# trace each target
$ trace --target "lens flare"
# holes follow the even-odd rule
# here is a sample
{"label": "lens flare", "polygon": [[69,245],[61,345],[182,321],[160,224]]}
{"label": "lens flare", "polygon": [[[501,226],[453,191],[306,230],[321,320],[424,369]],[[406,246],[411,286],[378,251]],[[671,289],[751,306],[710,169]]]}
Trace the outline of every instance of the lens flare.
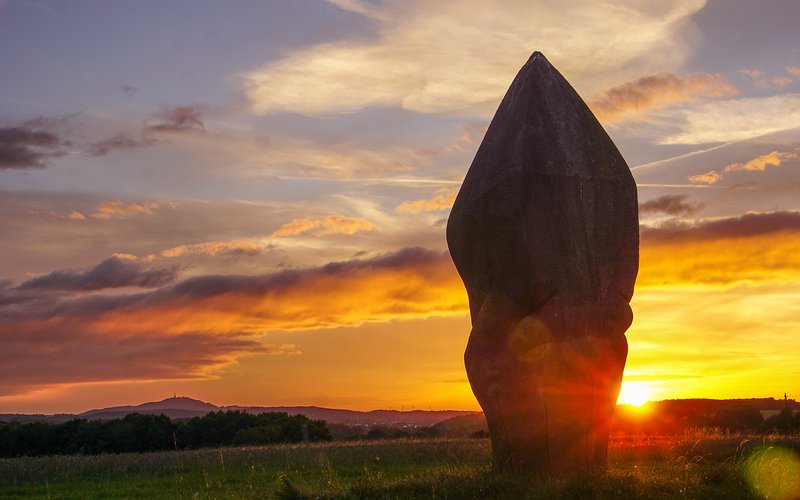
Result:
{"label": "lens flare", "polygon": [[745,477],[748,482],[763,498],[779,500],[787,500],[800,498],[800,455],[793,450],[776,446],[765,446],[756,450],[750,455],[745,464]]}

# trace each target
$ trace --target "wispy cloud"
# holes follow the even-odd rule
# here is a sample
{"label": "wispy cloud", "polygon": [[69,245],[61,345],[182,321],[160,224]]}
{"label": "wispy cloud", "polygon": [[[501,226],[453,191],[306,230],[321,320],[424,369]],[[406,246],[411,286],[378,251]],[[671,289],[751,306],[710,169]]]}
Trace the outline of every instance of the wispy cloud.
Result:
{"label": "wispy cloud", "polygon": [[727,165],[722,171],[729,172],[742,170],[747,171],[764,171],[768,165],[779,167],[784,160],[797,158],[800,153],[800,147],[794,150],[785,152],[773,151],[768,153],[754,158],[743,163],[732,163]]}
{"label": "wispy cloud", "polygon": [[122,150],[128,150],[141,148],[150,146],[158,142],[156,139],[149,137],[138,137],[131,135],[121,133],[109,138],[91,144],[88,149],[89,156],[105,156],[113,151]]}
{"label": "wispy cloud", "polygon": [[155,211],[166,206],[175,208],[173,203],[153,202],[131,203],[114,200],[109,201],[104,201],[97,205],[95,211],[91,215],[92,218],[101,219],[108,219],[119,218],[138,215],[153,215]]}
{"label": "wispy cloud", "polygon": [[740,73],[754,79],[758,79],[763,78],[766,76],[765,72],[759,69],[755,68],[746,68],[738,71]]}
{"label": "wispy cloud", "polygon": [[440,189],[434,197],[429,199],[404,201],[395,208],[395,212],[400,213],[416,213],[449,210],[452,206],[455,200],[457,192],[450,189]]}
{"label": "wispy cloud", "polygon": [[743,69],[738,72],[750,78],[756,86],[763,88],[776,87],[784,87],[792,83],[794,79],[800,77],[800,68],[795,68],[791,66],[785,66],[786,73],[781,75],[770,75],[759,69]]}
{"label": "wispy cloud", "polygon": [[148,126],[146,130],[161,132],[205,131],[205,124],[202,117],[203,109],[197,105],[188,105],[186,106],[178,106],[161,111],[157,116],[158,122]]}
{"label": "wispy cloud", "polygon": [[121,84],[117,86],[121,93],[127,97],[132,97],[137,94],[139,89],[135,86],[126,84]]}
{"label": "wispy cloud", "polygon": [[700,144],[720,142],[740,141],[786,130],[796,129],[800,127],[800,94],[784,94],[762,98],[743,98],[709,102],[676,111],[678,117],[682,119],[681,131],[667,137],[660,142],[664,144]]}
{"label": "wispy cloud", "polygon": [[325,0],[343,10],[359,14],[367,17],[379,19],[385,19],[385,12],[378,6],[373,4],[368,1],[360,0]]}
{"label": "wispy cloud", "polygon": [[703,204],[697,203],[689,203],[687,195],[665,195],[643,203],[639,204],[639,210],[641,214],[656,214],[661,213],[674,216],[691,216],[695,214],[703,208]]}
{"label": "wispy cloud", "polygon": [[61,211],[51,210],[29,210],[28,213],[38,215],[47,215],[47,216],[59,219],[80,220],[86,220],[86,216],[82,213],[76,210]]}
{"label": "wispy cloud", "polygon": [[247,93],[257,113],[294,112],[313,115],[347,112],[373,106],[391,106],[421,112],[454,112],[487,115],[495,107],[516,72],[533,50],[542,50],[571,81],[579,82],[585,91],[591,92],[658,70],[671,70],[679,66],[688,52],[688,43],[684,31],[690,16],[704,5],[704,0],[655,4],[644,4],[632,0],[616,2],[588,2],[568,0],[557,5],[542,1],[506,0],[499,5],[476,1],[430,3],[422,0],[389,0],[381,4],[353,1],[335,1],[336,5],[379,21],[374,38],[326,43],[293,52],[283,58],[243,75]]}
{"label": "wispy cloud", "polygon": [[661,73],[644,77],[601,92],[590,99],[588,103],[600,121],[611,124],[626,120],[645,118],[648,111],[655,110],[704,98],[713,98],[730,97],[737,94],[737,90],[727,82],[722,75],[705,73],[682,76],[678,76],[668,73]]}
{"label": "wispy cloud", "polygon": [[798,158],[800,155],[800,147],[793,150],[781,152],[776,150],[756,157],[744,162],[740,162],[730,163],[720,170],[712,170],[702,174],[693,175],[688,178],[689,182],[705,184],[713,184],[722,180],[727,173],[738,171],[764,171],[768,166],[779,167],[784,161]]}
{"label": "wispy cloud", "polygon": [[216,256],[219,255],[244,255],[253,256],[261,254],[266,246],[247,240],[231,240],[227,241],[215,241],[175,246],[161,252],[161,256],[169,258],[174,258],[189,254],[196,254]]}
{"label": "wispy cloud", "polygon": [[178,268],[173,266],[157,268],[145,266],[133,256],[124,254],[117,254],[88,269],[78,270],[60,270],[28,280],[19,285],[19,290],[60,291],[77,291],[84,292],[126,287],[155,288],[167,285],[175,281],[178,275]]}
{"label": "wispy cloud", "polygon": [[315,237],[338,234],[342,234],[351,235],[357,232],[364,231],[370,231],[374,229],[373,223],[364,219],[351,218],[335,215],[322,218],[308,218],[296,219],[281,226],[270,235],[274,238],[299,236],[308,234]]}
{"label": "wispy cloud", "polygon": [[0,128],[0,169],[21,169],[40,168],[45,166],[48,159],[65,156],[67,154],[62,148],[69,144],[53,132],[23,126]]}

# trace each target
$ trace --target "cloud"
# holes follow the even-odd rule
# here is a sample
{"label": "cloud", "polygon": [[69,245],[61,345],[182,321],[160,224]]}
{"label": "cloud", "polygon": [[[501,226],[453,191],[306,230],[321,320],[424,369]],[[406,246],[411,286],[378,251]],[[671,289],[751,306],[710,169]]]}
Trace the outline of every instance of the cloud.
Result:
{"label": "cloud", "polygon": [[461,153],[467,151],[474,151],[485,135],[488,128],[488,122],[481,121],[467,124],[461,124],[459,127],[459,133],[443,147],[443,154]]}
{"label": "cloud", "polygon": [[800,122],[800,94],[785,94],[769,97],[732,99],[702,103],[692,107],[675,111],[676,117],[684,121],[680,131],[663,139],[661,144],[700,144],[746,140],[772,133],[799,128]]}
{"label": "cloud", "polygon": [[738,162],[729,164],[719,171],[711,171],[701,174],[690,176],[688,180],[694,183],[713,184],[722,180],[727,173],[737,171],[764,171],[767,166],[779,167],[784,161],[800,157],[800,148],[793,149],[795,150],[782,152],[776,150],[754,158],[743,163]]}
{"label": "cloud", "polygon": [[256,113],[291,112],[313,115],[350,112],[369,107],[397,107],[422,113],[449,112],[486,115],[494,109],[517,71],[534,50],[542,50],[567,77],[588,92],[615,85],[639,75],[678,68],[684,60],[694,39],[687,30],[689,17],[704,6],[703,0],[644,3],[631,0],[612,2],[590,2],[570,0],[556,4],[543,1],[507,0],[498,5],[477,0],[433,3],[422,0],[391,0],[378,4],[356,1],[336,0],[335,4],[349,11],[363,14],[377,22],[376,35],[370,39],[344,40],[320,44],[290,53],[285,57],[242,75],[247,94]]}
{"label": "cloud", "polygon": [[689,216],[693,215],[703,208],[703,204],[691,203],[687,203],[688,195],[665,195],[640,204],[639,209],[640,214],[654,214],[661,213],[674,216]]}
{"label": "cloud", "polygon": [[112,201],[104,201],[97,205],[95,212],[91,214],[91,217],[97,219],[105,219],[120,218],[135,215],[153,215],[155,211],[165,206],[174,208],[174,204],[161,202],[128,203],[121,201]]}
{"label": "cloud", "polygon": [[[96,293],[73,296],[56,296],[46,300],[13,300],[26,290],[0,285],[0,342],[6,348],[0,351],[0,392],[17,393],[58,384],[102,381],[210,377],[217,368],[252,353],[296,353],[294,346],[263,344],[262,340],[272,332],[356,326],[366,323],[467,314],[467,301],[463,286],[447,253],[415,248],[410,248],[370,258],[345,260],[320,266],[256,275],[201,275],[155,289],[125,294]],[[800,280],[800,212],[772,212],[690,222],[675,221],[655,227],[642,226],[641,265],[637,286],[648,288],[694,284],[717,286],[757,282],[788,282]],[[90,274],[88,270],[74,273],[73,278]]]}
{"label": "cloud", "polygon": [[174,258],[189,254],[196,254],[216,256],[219,255],[242,255],[253,256],[261,254],[266,246],[247,240],[231,240],[229,241],[215,241],[193,244],[181,245],[170,248],[161,252],[161,257]]}
{"label": "cloud", "polygon": [[76,210],[63,211],[47,210],[28,210],[28,213],[38,215],[42,214],[50,217],[59,219],[80,220],[87,220],[84,214]]}
{"label": "cloud", "polygon": [[722,171],[729,172],[741,170],[750,171],[764,171],[769,164],[776,167],[781,165],[784,160],[797,158],[800,153],[800,148],[794,149],[796,150],[785,152],[773,151],[764,155],[759,156],[744,163],[736,163],[728,164]]}
{"label": "cloud", "polygon": [[119,133],[107,139],[90,144],[87,153],[91,156],[105,156],[113,151],[122,150],[130,150],[149,147],[162,141],[152,136],[162,132],[205,132],[206,128],[203,119],[204,107],[197,105],[190,105],[186,106],[178,106],[164,109],[155,115],[155,121],[134,132]]}
{"label": "cloud", "polygon": [[86,383],[118,381],[147,381],[176,379],[180,380],[213,378],[214,371],[242,357],[253,355],[300,354],[299,350],[292,344],[265,344],[249,338],[232,335],[222,336],[205,332],[190,332],[175,336],[164,336],[155,331],[127,337],[114,337],[96,335],[77,326],[58,333],[44,328],[44,325],[19,325],[29,338],[10,335],[0,326],[0,337],[7,348],[0,353],[0,396],[24,394],[50,387]]}
{"label": "cloud", "polygon": [[60,148],[68,143],[52,132],[20,126],[21,127],[12,127],[0,128],[0,169],[21,169],[40,168],[45,166],[45,161],[50,158],[61,157],[67,154]]}
{"label": "cloud", "polygon": [[[119,133],[109,138],[87,145],[87,154],[91,156],[105,156],[113,151],[146,148],[162,141],[152,136],[162,132],[184,132],[188,131],[205,132],[206,128],[202,116],[205,108],[198,105],[189,105],[187,106],[178,106],[164,109],[155,115],[155,123],[151,123],[134,132]],[[125,86],[120,87],[129,95],[133,95],[135,88],[130,92],[124,90]]]}
{"label": "cloud", "polygon": [[[800,69],[787,66],[785,68],[788,75],[776,75],[768,76],[764,71],[757,69],[743,69],[738,72],[751,78],[754,82],[756,86],[764,88],[771,87],[783,87],[792,83],[793,79],[792,76],[796,77],[800,76]],[[796,72],[792,71],[794,70],[799,70]]]}
{"label": "cloud", "polygon": [[127,97],[132,97],[137,93],[139,89],[135,86],[125,84],[121,84],[116,87]]}
{"label": "cloud", "polygon": [[783,87],[788,85],[793,82],[792,78],[784,76],[774,76],[768,80],[764,80],[757,82],[758,85],[763,86],[770,86]]}
{"label": "cloud", "polygon": [[52,322],[82,322],[109,335],[129,335],[141,330],[179,334],[189,331],[234,331],[258,334],[271,330],[291,330],[359,325],[366,322],[405,318],[414,318],[465,312],[466,297],[460,287],[460,281],[447,254],[418,248],[409,248],[371,258],[334,262],[318,267],[251,276],[233,275],[212,275],[193,277],[171,286],[147,292],[124,295],[97,294],[63,300],[50,308],[23,306],[0,309],[1,322],[46,320]]}
{"label": "cloud", "polygon": [[663,108],[696,100],[702,98],[713,98],[730,97],[737,94],[737,90],[730,85],[722,75],[703,73],[680,77],[667,72],[654,75],[646,76],[601,92],[590,99],[588,104],[601,122],[611,124],[628,119],[640,119],[649,111]]}
{"label": "cloud", "polygon": [[657,286],[691,284],[722,285],[745,282],[790,282],[800,280],[800,257],[796,250],[800,244],[800,212],[770,212],[766,213],[750,213],[735,217],[694,222],[673,222],[655,227],[643,226],[640,231],[641,238],[640,257],[641,267],[636,286]]}
{"label": "cloud", "polygon": [[343,10],[362,15],[366,17],[385,20],[385,15],[378,6],[372,4],[367,1],[357,0],[325,0]]}
{"label": "cloud", "polygon": [[765,72],[759,69],[753,68],[746,68],[738,71],[743,74],[751,78],[756,79],[764,78],[766,76]]}
{"label": "cloud", "polygon": [[640,230],[642,241],[648,244],[684,243],[756,237],[786,232],[800,232],[800,212],[788,211],[777,211],[779,212],[748,213],[735,217],[716,219],[694,222],[672,222],[653,227],[645,226]]}
{"label": "cloud", "polygon": [[128,150],[147,147],[158,142],[156,139],[145,137],[139,137],[139,138],[124,134],[118,134],[110,138],[91,144],[88,150],[88,154],[92,156],[104,156],[115,150]]}
{"label": "cloud", "polygon": [[362,219],[350,218],[339,216],[328,216],[324,218],[311,218],[295,219],[288,223],[281,226],[271,234],[272,238],[299,236],[309,234],[316,237],[328,235],[341,234],[351,235],[361,231],[370,231],[374,229],[374,225],[370,221]]}
{"label": "cloud", "polygon": [[787,66],[786,68],[785,68],[788,73],[794,77],[799,78],[800,78],[800,67]]}
{"label": "cloud", "polygon": [[414,213],[429,212],[447,210],[451,208],[455,200],[457,192],[449,189],[439,190],[437,195],[430,199],[405,201],[401,203],[395,208],[395,212],[400,213]]}
{"label": "cloud", "polygon": [[60,270],[28,280],[19,285],[19,290],[64,291],[77,291],[86,292],[114,288],[131,287],[156,288],[172,283],[177,279],[178,273],[177,267],[160,268],[147,268],[133,256],[122,254],[117,254],[88,269],[80,270]]}
{"label": "cloud", "polygon": [[157,116],[159,123],[154,124],[147,127],[148,131],[166,132],[205,131],[205,125],[202,117],[203,111],[201,107],[196,105],[187,105],[166,109]]}
{"label": "cloud", "polygon": [[447,253],[410,248],[370,259],[335,262],[319,267],[252,276],[223,275],[194,277],[164,288],[133,294],[93,294],[47,302],[9,303],[0,309],[0,342],[5,347],[0,354],[0,392],[15,393],[55,384],[117,380],[207,377],[211,371],[244,355],[263,353],[297,354],[295,346],[262,344],[259,338],[269,331],[325,328],[359,325],[363,323],[466,313],[466,296]]}
{"label": "cloud", "polygon": [[713,184],[720,181],[724,175],[717,171],[712,170],[705,173],[693,175],[688,177],[688,181],[692,183],[701,184]]}

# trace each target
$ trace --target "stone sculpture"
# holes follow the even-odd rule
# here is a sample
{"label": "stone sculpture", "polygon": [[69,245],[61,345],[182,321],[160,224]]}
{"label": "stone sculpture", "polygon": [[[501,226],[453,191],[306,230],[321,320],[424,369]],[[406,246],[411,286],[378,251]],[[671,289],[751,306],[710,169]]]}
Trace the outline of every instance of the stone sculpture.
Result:
{"label": "stone sculpture", "polygon": [[472,329],[464,356],[469,381],[488,421],[495,470],[524,472],[581,471],[607,467],[608,434],[627,354],[625,332],[632,322],[631,300],[638,267],[638,213],[636,184],[619,151],[578,94],[541,53],[535,52],[517,75],[499,107],[476,154],[455,201],[447,226],[448,248],[468,293]]}

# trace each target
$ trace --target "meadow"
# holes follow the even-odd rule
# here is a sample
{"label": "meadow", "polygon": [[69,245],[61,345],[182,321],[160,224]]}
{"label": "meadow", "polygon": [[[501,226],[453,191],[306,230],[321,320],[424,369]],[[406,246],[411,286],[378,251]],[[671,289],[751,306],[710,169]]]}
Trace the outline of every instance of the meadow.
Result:
{"label": "meadow", "polygon": [[490,442],[486,439],[411,439],[245,447],[120,454],[0,458],[0,494],[4,497],[67,498],[510,498],[550,499],[555,498],[754,498],[787,499],[800,497],[800,437],[731,435],[705,431],[666,437],[630,436],[613,438],[610,448],[610,471],[606,474],[565,477],[532,477],[490,474]]}

